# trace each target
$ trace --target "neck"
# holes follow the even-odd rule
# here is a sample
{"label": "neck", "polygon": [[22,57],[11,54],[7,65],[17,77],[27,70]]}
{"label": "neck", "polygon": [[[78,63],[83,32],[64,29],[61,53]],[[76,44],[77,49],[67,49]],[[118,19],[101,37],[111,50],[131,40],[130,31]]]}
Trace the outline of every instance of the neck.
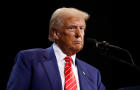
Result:
{"label": "neck", "polygon": [[62,51],[62,52],[68,56],[71,56],[77,53],[78,51],[72,49],[67,47],[61,47],[61,45],[57,44],[58,46]]}
{"label": "neck", "polygon": [[64,54],[65,53],[67,56],[71,56],[77,53],[75,52],[73,52],[62,50]]}

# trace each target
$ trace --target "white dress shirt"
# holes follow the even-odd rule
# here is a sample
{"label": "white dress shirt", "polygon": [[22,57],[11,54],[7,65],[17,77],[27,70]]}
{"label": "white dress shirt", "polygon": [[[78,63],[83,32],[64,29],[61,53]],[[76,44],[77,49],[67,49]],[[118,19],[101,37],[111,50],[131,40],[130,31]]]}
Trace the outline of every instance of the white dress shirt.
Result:
{"label": "white dress shirt", "polygon": [[[61,49],[59,48],[57,44],[53,43],[53,47],[54,51],[57,61],[60,74],[62,83],[62,90],[64,90],[65,77],[64,73],[65,61],[64,59],[67,55],[63,53]],[[78,89],[79,90],[80,90],[79,81],[78,74],[77,65],[76,67],[75,62],[76,54],[72,55],[74,56],[71,56],[73,61],[72,68],[73,71],[76,78]]]}

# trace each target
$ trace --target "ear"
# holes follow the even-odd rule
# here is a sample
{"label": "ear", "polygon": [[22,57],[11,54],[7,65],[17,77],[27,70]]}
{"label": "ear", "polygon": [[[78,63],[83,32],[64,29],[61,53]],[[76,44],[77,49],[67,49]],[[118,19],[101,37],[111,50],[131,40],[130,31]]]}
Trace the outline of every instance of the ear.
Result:
{"label": "ear", "polygon": [[59,34],[58,30],[54,29],[52,29],[53,32],[52,33],[55,40],[58,40],[59,38]]}

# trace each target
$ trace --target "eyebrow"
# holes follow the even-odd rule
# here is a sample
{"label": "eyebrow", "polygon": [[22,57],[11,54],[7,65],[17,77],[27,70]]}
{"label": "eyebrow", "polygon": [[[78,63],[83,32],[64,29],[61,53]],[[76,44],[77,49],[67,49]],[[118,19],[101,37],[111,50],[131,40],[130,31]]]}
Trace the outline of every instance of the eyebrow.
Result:
{"label": "eyebrow", "polygon": [[[77,27],[77,25],[76,25],[72,24],[74,25],[69,25],[68,27],[72,26],[73,27]],[[82,27],[86,27],[86,25],[81,25],[83,26],[79,26]]]}

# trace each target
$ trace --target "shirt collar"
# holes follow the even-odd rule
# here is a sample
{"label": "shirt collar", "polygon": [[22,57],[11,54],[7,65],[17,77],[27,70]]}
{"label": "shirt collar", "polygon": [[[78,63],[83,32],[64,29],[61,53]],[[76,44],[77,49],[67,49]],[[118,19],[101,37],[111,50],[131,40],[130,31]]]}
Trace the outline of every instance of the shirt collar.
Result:
{"label": "shirt collar", "polygon": [[[53,43],[53,48],[57,59],[61,61],[64,61],[64,59],[67,55],[62,52],[62,51],[56,43]],[[71,56],[73,63],[75,66],[75,62],[76,54],[75,54]]]}

